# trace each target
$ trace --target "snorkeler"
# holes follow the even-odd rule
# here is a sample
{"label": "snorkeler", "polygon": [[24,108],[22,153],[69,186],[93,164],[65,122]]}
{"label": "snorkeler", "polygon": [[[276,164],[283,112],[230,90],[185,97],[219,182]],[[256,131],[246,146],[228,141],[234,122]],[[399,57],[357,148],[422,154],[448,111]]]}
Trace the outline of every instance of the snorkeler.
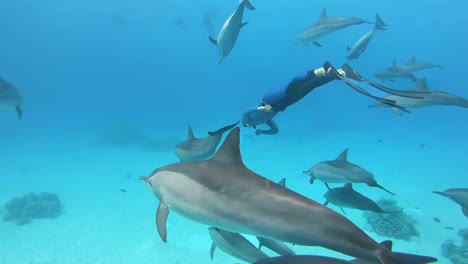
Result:
{"label": "snorkeler", "polygon": [[[405,109],[397,105],[395,101],[389,100],[375,96],[369,93],[349,80],[347,78],[366,83],[373,87],[388,93],[400,96],[423,99],[421,92],[405,91],[398,91],[374,83],[365,79],[352,69],[348,64],[344,64],[341,69],[336,70],[327,60],[322,67],[316,69],[297,76],[290,82],[286,86],[270,90],[266,92],[259,106],[253,109],[248,110],[242,115],[241,122],[244,127],[254,128],[256,131],[256,135],[273,135],[279,132],[278,127],[273,119],[278,113],[283,111],[300,100],[316,88],[335,80],[342,80],[350,87],[363,94],[383,103],[400,109],[406,111]],[[266,124],[269,128],[269,130],[255,129],[260,124]]]}

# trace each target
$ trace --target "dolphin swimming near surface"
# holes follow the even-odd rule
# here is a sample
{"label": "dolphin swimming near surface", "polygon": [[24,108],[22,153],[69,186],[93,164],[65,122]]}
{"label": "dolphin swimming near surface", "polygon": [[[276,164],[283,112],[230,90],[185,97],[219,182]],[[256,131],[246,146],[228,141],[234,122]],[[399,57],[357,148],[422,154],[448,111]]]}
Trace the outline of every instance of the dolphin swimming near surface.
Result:
{"label": "dolphin swimming near surface", "polygon": [[232,15],[228,17],[218,34],[217,40],[210,36],[209,37],[210,42],[217,46],[218,52],[218,63],[221,63],[225,57],[227,57],[233,48],[237,40],[239,33],[240,29],[244,27],[249,22],[242,22],[244,11],[244,7],[251,10],[255,10],[255,7],[247,0],[241,0],[236,10]]}
{"label": "dolphin swimming near surface", "polygon": [[367,47],[375,33],[379,30],[386,30],[387,25],[385,24],[378,14],[376,14],[376,18],[375,27],[369,31],[360,38],[356,42],[352,47],[347,46],[348,53],[346,57],[349,60],[357,59],[360,57]]}
{"label": "dolphin swimming near surface", "polygon": [[208,136],[203,138],[196,138],[193,133],[191,126],[189,126],[188,131],[188,139],[184,141],[177,144],[175,152],[181,162],[201,160],[207,159],[213,155],[218,145],[221,140],[224,133],[229,130],[236,126],[238,122],[224,127],[216,131],[212,132],[208,132]]}
{"label": "dolphin swimming near surface", "polygon": [[[386,99],[395,101],[395,105],[401,106],[405,109],[411,109],[427,107],[434,106],[457,106],[465,108],[468,108],[468,100],[462,97],[449,93],[437,90],[433,90],[428,87],[427,84],[426,78],[420,78],[416,83],[409,91],[422,91],[427,93],[422,99],[408,98],[401,97],[396,95],[391,95],[384,98]],[[394,114],[402,115],[403,113],[400,108],[393,107],[390,105],[378,102],[369,106],[370,107],[379,107],[390,108]]]}
{"label": "dolphin swimming near surface", "polygon": [[355,17],[328,17],[327,14],[326,9],[324,8],[321,15],[319,20],[314,24],[310,26],[299,36],[298,41],[302,43],[307,46],[310,42],[317,46],[322,47],[322,45],[317,41],[321,38],[333,32],[346,28],[350,26],[357,25],[365,23],[372,23]]}
{"label": "dolphin swimming near surface", "polygon": [[406,62],[401,64],[397,64],[396,67],[401,70],[403,71],[410,72],[427,69],[443,67],[441,65],[435,64],[429,62],[417,61],[414,55]]}
{"label": "dolphin swimming near surface", "polygon": [[246,167],[242,159],[240,148],[240,127],[232,129],[220,148],[211,159],[203,161],[176,163],[161,167],[153,171],[149,177],[140,177],[141,181],[145,182],[159,200],[159,204],[156,215],[156,226],[162,241],[167,242],[166,221],[171,210],[193,221],[203,224],[232,232],[276,239],[281,241],[299,245],[320,246],[358,258],[378,261],[382,264],[395,264],[400,263],[390,250],[375,241],[362,230],[344,216],[300,194],[281,186],[254,172]]}
{"label": "dolphin swimming near surface", "polygon": [[461,206],[463,214],[467,217],[468,217],[468,188],[451,188],[453,189],[448,189],[444,191],[433,191],[433,193],[441,195],[450,199]]}
{"label": "dolphin swimming near surface", "polygon": [[400,213],[403,211],[397,211],[395,212],[391,211],[387,211],[383,209],[376,203],[372,200],[365,196],[354,190],[351,183],[346,183],[343,187],[333,188],[327,191],[324,196],[326,198],[326,202],[323,204],[326,206],[330,203],[336,206],[340,207],[344,214],[346,214],[343,208],[351,208],[366,211],[370,211],[378,213]]}
{"label": "dolphin swimming near surface", "polygon": [[252,263],[260,259],[268,258],[268,255],[263,252],[252,244],[252,243],[239,233],[235,233],[214,227],[210,227],[209,230],[210,238],[211,236],[213,242],[211,247],[210,254],[211,260],[213,260],[216,247],[220,248],[224,252],[234,257],[247,262]]}
{"label": "dolphin swimming near surface", "polygon": [[348,156],[348,147],[334,160],[329,160],[318,163],[309,168],[310,169],[302,173],[309,175],[311,185],[317,179],[324,182],[328,189],[330,189],[328,183],[364,183],[368,185],[368,186],[380,188],[393,195],[396,195],[389,191],[382,186],[377,183],[372,173],[359,166],[348,161],[347,154]]}
{"label": "dolphin swimming near surface", "polygon": [[23,98],[16,86],[1,78],[0,79],[0,109],[15,109],[17,113],[18,118],[22,120],[22,110],[21,106],[23,103]]}

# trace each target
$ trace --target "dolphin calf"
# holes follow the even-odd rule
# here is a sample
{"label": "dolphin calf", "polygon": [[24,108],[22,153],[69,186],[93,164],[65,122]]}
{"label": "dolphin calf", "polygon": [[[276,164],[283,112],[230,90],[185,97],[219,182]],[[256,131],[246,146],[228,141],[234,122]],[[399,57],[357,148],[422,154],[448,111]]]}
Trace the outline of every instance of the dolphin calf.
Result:
{"label": "dolphin calf", "polygon": [[448,189],[444,191],[434,191],[432,192],[446,197],[450,199],[461,206],[462,211],[465,216],[468,217],[468,188],[451,188],[453,189]]}
{"label": "dolphin calf", "polygon": [[15,109],[17,113],[18,118],[21,119],[22,117],[22,110],[21,106],[23,102],[23,98],[16,86],[1,78],[0,79],[0,109]]}
{"label": "dolphin calf", "polygon": [[[427,85],[426,78],[420,78],[416,83],[409,91],[420,91],[427,92],[423,99],[418,99],[405,97],[401,97],[396,95],[390,95],[384,98],[390,100],[395,101],[395,104],[404,108],[405,109],[411,109],[427,107],[434,106],[440,106],[444,105],[449,106],[457,106],[465,108],[468,108],[468,100],[462,97],[442,91],[430,89]],[[378,102],[369,106],[370,107],[379,107],[390,108],[392,112],[399,115],[403,114],[402,108],[392,107],[391,105]]]}
{"label": "dolphin calf", "polygon": [[210,36],[209,37],[210,42],[217,46],[218,52],[218,63],[221,63],[225,57],[227,57],[233,48],[237,40],[239,33],[240,29],[245,26],[249,22],[242,22],[244,11],[244,7],[251,10],[255,10],[255,7],[247,0],[241,0],[235,12],[231,15],[227,19],[219,32],[216,40]]}
{"label": "dolphin calf", "polygon": [[302,173],[309,175],[311,185],[317,179],[324,182],[328,189],[330,189],[328,183],[364,183],[368,185],[368,186],[380,188],[393,195],[396,195],[389,191],[382,186],[377,183],[372,173],[359,166],[348,161],[347,154],[348,156],[348,147],[334,160],[329,160],[318,163],[309,168],[310,169]]}
{"label": "dolphin calf", "polygon": [[354,190],[351,183],[346,183],[343,187],[333,188],[325,193],[326,202],[323,204],[326,206],[330,203],[336,206],[340,207],[344,214],[346,214],[343,208],[351,208],[366,211],[370,211],[378,213],[400,213],[403,211],[397,211],[395,212],[391,211],[387,211],[383,209],[376,203],[372,200],[365,196]]}
{"label": "dolphin calf", "polygon": [[302,43],[307,46],[310,42],[317,46],[322,47],[322,45],[316,41],[320,40],[319,39],[331,33],[350,26],[357,25],[365,23],[372,23],[361,19],[353,17],[328,17],[327,14],[326,9],[324,8],[321,15],[319,20],[314,24],[310,26],[299,36],[298,41]]}
{"label": "dolphin calf", "polygon": [[260,259],[267,258],[269,257],[259,249],[255,247],[252,243],[243,236],[237,233],[231,232],[214,227],[210,227],[209,230],[210,237],[212,238],[213,242],[210,253],[211,260],[213,260],[216,247],[218,247],[226,253],[234,257],[247,262],[252,263]]}
{"label": "dolphin calf", "polygon": [[238,122],[224,127],[216,131],[212,132],[208,132],[208,136],[203,138],[196,138],[193,133],[191,126],[189,126],[188,131],[188,139],[184,141],[177,144],[175,152],[177,156],[181,162],[200,160],[207,159],[213,155],[218,145],[221,140],[224,133],[229,130],[236,126]]}
{"label": "dolphin calf", "polygon": [[246,167],[242,159],[240,148],[240,127],[231,130],[220,148],[210,160],[170,164],[154,170],[149,177],[141,176],[140,180],[145,182],[159,201],[156,217],[156,224],[158,232],[163,242],[167,241],[166,221],[171,210],[193,221],[228,231],[275,239],[293,244],[311,246],[320,246],[358,258],[378,261],[382,264],[395,264],[400,263],[390,250],[375,241],[362,230],[344,216],[300,194],[279,185],[258,174]]}
{"label": "dolphin calf", "polygon": [[403,71],[410,72],[427,69],[443,67],[441,65],[435,64],[429,62],[417,61],[414,55],[406,62],[401,64],[396,65],[397,68]]}
{"label": "dolphin calf", "polygon": [[378,14],[376,14],[376,20],[374,28],[369,31],[356,41],[353,46],[349,47],[350,46],[347,47],[348,53],[346,57],[349,60],[358,59],[362,54],[365,50],[376,32],[379,30],[386,30],[387,25],[385,24]]}

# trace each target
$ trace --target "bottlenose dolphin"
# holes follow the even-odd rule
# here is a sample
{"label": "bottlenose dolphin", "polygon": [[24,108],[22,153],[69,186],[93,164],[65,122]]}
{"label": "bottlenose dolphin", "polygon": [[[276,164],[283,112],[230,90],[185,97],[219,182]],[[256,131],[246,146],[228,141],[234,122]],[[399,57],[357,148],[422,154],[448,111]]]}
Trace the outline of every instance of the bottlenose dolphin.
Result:
{"label": "bottlenose dolphin", "polygon": [[427,69],[443,67],[441,65],[435,64],[428,62],[417,61],[414,55],[406,62],[401,64],[396,65],[397,68],[403,71],[410,72]]}
{"label": "bottlenose dolphin", "polygon": [[319,39],[331,33],[336,31],[353,25],[357,25],[365,23],[372,23],[355,17],[328,17],[325,8],[324,8],[321,15],[319,20],[314,24],[310,26],[299,36],[298,41],[302,42],[306,46],[312,43],[317,46],[322,47],[322,45],[316,41],[320,40]]}
{"label": "bottlenose dolphin", "polygon": [[376,14],[376,18],[375,27],[369,31],[360,38],[354,43],[352,47],[347,47],[348,54],[347,54],[346,58],[349,60],[357,59],[360,57],[367,47],[375,33],[379,30],[386,30],[387,25],[385,24],[378,14]]}
{"label": "bottlenose dolphin", "polygon": [[[409,91],[422,91],[427,92],[423,99],[417,99],[405,97],[401,97],[396,95],[391,95],[384,98],[390,100],[397,102],[395,104],[404,108],[405,109],[411,109],[427,107],[434,106],[440,106],[444,105],[451,106],[457,106],[465,108],[468,108],[468,100],[462,97],[442,91],[430,89],[427,85],[426,78],[420,78],[416,83]],[[403,113],[400,108],[393,107],[390,105],[378,102],[368,107],[379,107],[390,108],[394,114],[402,115]]]}
{"label": "bottlenose dolphin", "polygon": [[388,80],[393,81],[397,78],[404,78],[412,80],[413,82],[417,80],[417,79],[410,71],[406,71],[401,69],[397,67],[397,65],[393,61],[393,65],[389,67],[379,70],[373,74],[381,81],[383,81]]}
{"label": "bottlenose dolphin", "polygon": [[209,37],[210,42],[217,46],[218,50],[218,63],[221,63],[226,56],[230,53],[234,46],[238,37],[240,29],[245,26],[249,22],[242,22],[244,11],[244,7],[255,11],[255,7],[247,0],[241,0],[236,10],[233,14],[228,17],[218,34],[217,40],[210,36]]}
{"label": "bottlenose dolphin", "polygon": [[247,262],[252,263],[260,259],[267,258],[269,256],[256,247],[248,240],[240,234],[231,232],[214,227],[209,227],[209,234],[213,241],[210,253],[211,260],[213,260],[216,247],[218,247],[226,253],[234,257]]}
{"label": "bottlenose dolphin", "polygon": [[[358,259],[351,260],[349,261],[331,257],[311,255],[297,255],[293,256],[287,256],[271,257],[266,259],[262,259],[252,264],[362,264],[377,263],[379,262],[369,261]],[[433,257],[420,255],[410,254],[398,252],[392,252],[398,259],[400,264],[423,264],[430,263],[438,261],[438,259]],[[385,241],[381,244],[387,247],[391,250],[391,242]]]}
{"label": "bottlenose dolphin", "polygon": [[376,203],[372,200],[365,196],[354,190],[351,183],[346,183],[343,187],[333,188],[325,193],[324,196],[326,198],[326,202],[323,204],[326,206],[330,203],[336,206],[340,207],[344,214],[346,214],[343,208],[351,208],[366,211],[372,211],[378,213],[401,213],[402,210],[394,212],[392,211],[387,211],[383,209]]}
{"label": "bottlenose dolphin", "polygon": [[21,119],[22,117],[22,110],[21,106],[23,102],[23,98],[16,86],[12,84],[1,78],[0,79],[0,109],[15,109],[17,113],[18,118]]}
{"label": "bottlenose dolphin", "polygon": [[275,239],[267,238],[257,237],[259,244],[258,248],[260,249],[264,247],[268,248],[277,253],[280,255],[285,256],[296,255],[296,253],[290,248],[280,241]]}
{"label": "bottlenose dolphin", "polygon": [[157,210],[156,219],[157,230],[161,238],[165,243],[167,235],[166,224],[170,209],[187,218],[200,223],[233,232],[275,239],[293,244],[323,247],[362,259],[377,260],[382,264],[395,264],[399,263],[395,256],[386,248],[375,241],[362,230],[344,216],[300,194],[281,186],[254,172],[245,166],[240,152],[240,127],[235,127],[229,134],[220,148],[210,160],[170,164],[154,170],[148,178],[143,176],[139,179],[146,183],[160,202]]}
{"label": "bottlenose dolphin", "polygon": [[348,147],[334,160],[329,160],[317,163],[311,167],[306,171],[302,172],[310,176],[310,183],[313,184],[314,180],[317,179],[324,182],[328,189],[330,189],[328,183],[364,183],[372,187],[376,187],[384,190],[393,195],[396,195],[389,191],[377,183],[372,173],[359,166],[348,161],[347,154],[348,156]]}
{"label": "bottlenose dolphin", "polygon": [[224,127],[216,131],[212,132],[208,132],[208,136],[203,138],[196,138],[193,133],[191,126],[188,127],[188,139],[184,141],[177,144],[175,152],[181,162],[193,161],[206,159],[212,156],[215,152],[216,148],[221,140],[224,133],[229,130],[236,126],[238,122]]}
{"label": "bottlenose dolphin", "polygon": [[467,217],[468,217],[468,188],[451,188],[453,189],[448,189],[444,191],[434,191],[432,192],[446,197],[450,199],[461,206],[463,214]]}

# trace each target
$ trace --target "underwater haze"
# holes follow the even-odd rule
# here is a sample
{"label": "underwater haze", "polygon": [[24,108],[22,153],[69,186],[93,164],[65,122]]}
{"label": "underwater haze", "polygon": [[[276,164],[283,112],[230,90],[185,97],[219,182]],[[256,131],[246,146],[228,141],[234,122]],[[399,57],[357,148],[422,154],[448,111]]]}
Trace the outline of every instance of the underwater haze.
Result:
{"label": "underwater haze", "polygon": [[[167,243],[162,242],[156,227],[155,215],[159,200],[138,177],[150,175],[157,168],[177,162],[176,146],[187,139],[187,128],[191,126],[196,137],[206,137],[207,133],[239,121],[246,110],[257,107],[267,90],[287,85],[296,75],[319,68],[328,60],[338,70],[345,62],[368,80],[396,90],[408,90],[416,84],[412,80],[400,78],[382,81],[374,75],[378,70],[408,61],[414,56],[417,60],[442,66],[412,72],[416,78],[425,78],[429,88],[467,98],[468,38],[466,7],[460,0],[390,1],[353,0],[311,1],[279,1],[249,0],[256,10],[244,9],[242,28],[231,52],[219,63],[217,47],[207,37],[216,38],[225,21],[239,6],[239,0],[41,0],[0,0],[0,78],[14,85],[23,96],[21,120],[14,107],[2,107],[2,88],[0,84],[0,264],[157,263],[191,264],[200,263],[246,263],[217,248],[213,260],[209,257],[212,241],[207,226],[172,211],[167,220]],[[256,135],[255,128],[240,126],[240,147],[244,163],[249,169],[276,183],[286,177],[288,188],[323,205],[328,188],[317,179],[312,185],[303,171],[320,162],[335,159],[344,149],[349,148],[348,160],[372,172],[379,184],[397,195],[362,184],[353,184],[354,189],[375,201],[393,199],[418,231],[408,235],[386,223],[377,228],[361,210],[327,206],[354,223],[376,241],[393,240],[393,251],[436,257],[439,263],[468,263],[468,237],[460,231],[468,227],[468,216],[462,212],[463,205],[434,193],[453,188],[468,188],[468,106],[438,105],[411,109],[401,116],[386,108],[369,108],[376,100],[357,92],[341,81],[332,81],[315,90],[274,118],[280,130],[276,135]],[[328,17],[351,16],[372,22],[342,28],[318,39],[321,47],[311,44],[305,46],[297,40],[303,31],[318,21],[325,7]],[[389,28],[378,31],[358,59],[346,61],[347,48],[372,28],[377,12]],[[330,256],[348,260],[355,258],[329,249],[285,243],[298,254]],[[374,95],[384,97],[389,95],[369,85],[355,82]],[[258,242],[254,235],[244,234],[257,247]],[[278,256],[274,251],[261,248],[269,256]],[[343,187],[342,183],[330,182],[330,187]],[[388,214],[389,223],[396,217]]]}

